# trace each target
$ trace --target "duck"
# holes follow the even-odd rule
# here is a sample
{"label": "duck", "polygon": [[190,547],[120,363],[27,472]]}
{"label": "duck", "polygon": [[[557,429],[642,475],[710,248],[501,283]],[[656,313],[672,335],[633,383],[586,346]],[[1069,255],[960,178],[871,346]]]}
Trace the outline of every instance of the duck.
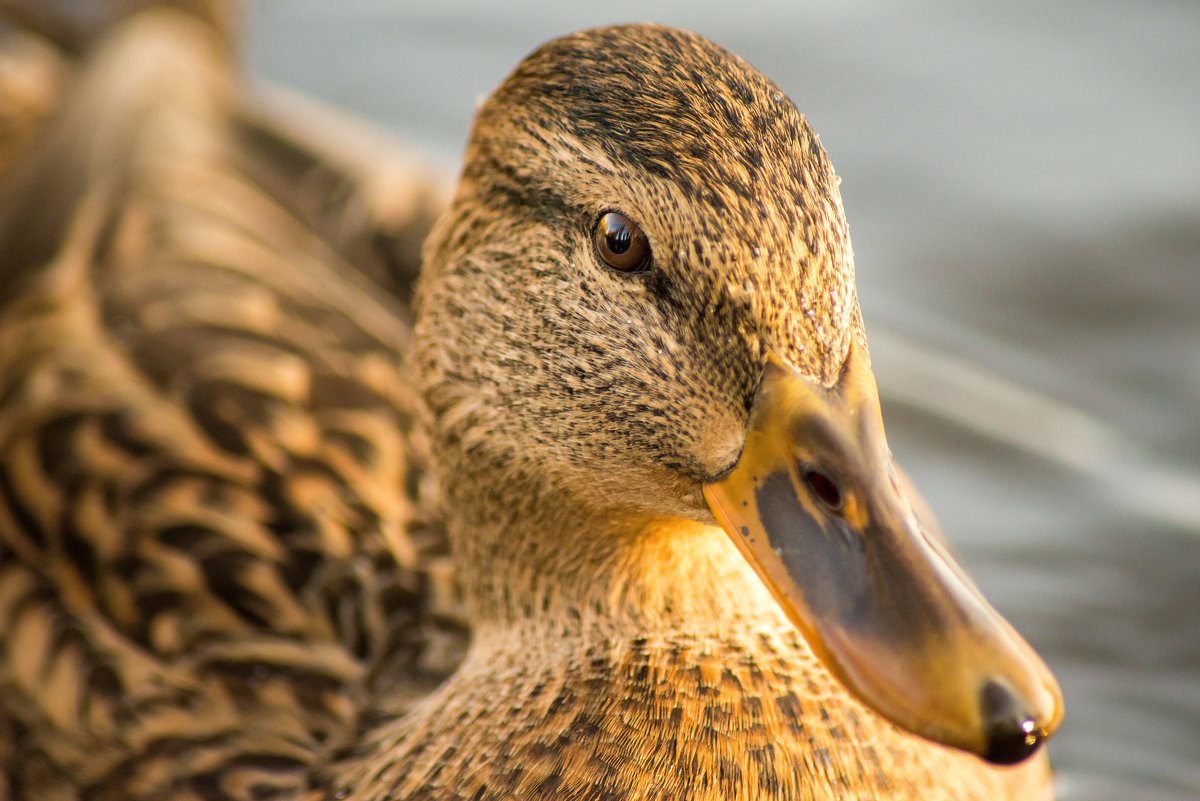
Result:
{"label": "duck", "polygon": [[[616,25],[567,35],[534,50],[478,109],[454,194],[431,223],[436,188],[418,186],[416,204],[313,203],[312,174],[336,175],[341,198],[371,196],[371,175],[352,140],[315,142],[302,121],[259,108],[239,85],[224,3],[181,1],[128,9],[80,58],[58,108],[0,188],[0,761],[7,798],[186,799],[1038,799],[1054,793],[1042,745],[1062,720],[1062,695],[1049,669],[971,583],[887,446],[854,279],[853,257],[836,175],[814,131],[781,89],[743,60],[697,34],[653,24]],[[395,237],[424,237],[419,272]]]}

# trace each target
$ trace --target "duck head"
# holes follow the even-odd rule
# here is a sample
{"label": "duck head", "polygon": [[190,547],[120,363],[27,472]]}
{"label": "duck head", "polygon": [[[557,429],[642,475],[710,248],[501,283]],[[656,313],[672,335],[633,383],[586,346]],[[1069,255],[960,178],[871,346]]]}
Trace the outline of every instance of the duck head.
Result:
{"label": "duck head", "polygon": [[[585,31],[551,42],[530,55],[479,109],[455,200],[426,245],[426,270],[418,295],[418,360],[439,456],[455,462],[450,475],[487,472],[489,483],[447,495],[469,507],[475,495],[505,498],[505,487],[545,486],[584,501],[591,515],[608,519],[679,519],[720,525],[824,665],[860,700],[903,729],[1001,763],[1021,761],[1056,727],[1061,714],[1060,690],[1042,662],[986,602],[914,508],[924,509],[895,468],[886,441],[854,285],[853,257],[835,174],[815,134],[784,93],[744,61],[696,35],[649,24]],[[569,557],[577,542],[566,536],[550,546]]]}

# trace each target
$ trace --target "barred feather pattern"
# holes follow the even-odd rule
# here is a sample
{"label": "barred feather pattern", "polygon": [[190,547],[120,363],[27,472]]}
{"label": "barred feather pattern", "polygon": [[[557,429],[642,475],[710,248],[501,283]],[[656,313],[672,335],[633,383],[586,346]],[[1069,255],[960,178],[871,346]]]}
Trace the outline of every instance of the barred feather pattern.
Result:
{"label": "barred feather pattern", "polygon": [[[92,58],[79,88],[20,167],[0,208],[0,579],[0,799],[246,799],[282,797],[301,790],[311,767],[372,722],[362,710],[399,710],[450,673],[466,638],[443,533],[432,512],[432,493],[405,357],[410,336],[406,309],[371,291],[365,279],[239,168],[226,58],[204,27],[177,14],[141,19]],[[24,214],[53,215],[55,246],[23,223]]]}

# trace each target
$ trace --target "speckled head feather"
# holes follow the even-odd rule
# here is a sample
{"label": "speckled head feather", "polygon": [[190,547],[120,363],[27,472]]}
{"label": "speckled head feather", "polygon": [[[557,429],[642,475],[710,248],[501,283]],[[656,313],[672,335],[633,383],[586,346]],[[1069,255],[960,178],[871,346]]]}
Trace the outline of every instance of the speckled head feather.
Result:
{"label": "speckled head feather", "polygon": [[[429,244],[421,304],[429,395],[442,434],[517,460],[548,459],[568,482],[572,466],[587,466],[593,495],[599,467],[614,478],[610,493],[628,504],[630,482],[651,489],[638,500],[655,510],[707,520],[707,511],[694,495],[694,485],[730,466],[740,447],[739,437],[769,348],[806,374],[828,384],[835,379],[859,322],[849,239],[834,172],[816,137],[786,95],[745,61],[695,34],[654,25],[627,25],[587,31],[552,41],[529,56],[479,110],[457,198]],[[597,221],[607,210],[623,213],[646,231],[653,263],[646,275],[617,274],[598,259],[592,240]],[[477,353],[481,339],[499,352]]]}

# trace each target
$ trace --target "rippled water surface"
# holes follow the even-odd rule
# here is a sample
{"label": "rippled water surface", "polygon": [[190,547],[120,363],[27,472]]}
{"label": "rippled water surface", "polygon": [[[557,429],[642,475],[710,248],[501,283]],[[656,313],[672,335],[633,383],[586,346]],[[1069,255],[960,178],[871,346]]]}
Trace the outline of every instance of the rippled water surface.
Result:
{"label": "rippled water surface", "polygon": [[596,3],[583,10],[538,8],[527,2],[407,4],[389,0],[265,0],[258,9],[249,52],[256,73],[353,109],[454,164],[475,105],[534,45],[567,31],[608,22],[650,19],[691,28],[738,52],[776,80],[807,115],[837,165],[856,247],[859,288],[885,402],[891,443],[942,519],[985,591],[1043,653],[1064,682],[1069,717],[1051,749],[1063,799],[1174,801],[1200,798],[1200,3],[1015,2],[976,7],[946,1],[894,4],[878,2]]}

